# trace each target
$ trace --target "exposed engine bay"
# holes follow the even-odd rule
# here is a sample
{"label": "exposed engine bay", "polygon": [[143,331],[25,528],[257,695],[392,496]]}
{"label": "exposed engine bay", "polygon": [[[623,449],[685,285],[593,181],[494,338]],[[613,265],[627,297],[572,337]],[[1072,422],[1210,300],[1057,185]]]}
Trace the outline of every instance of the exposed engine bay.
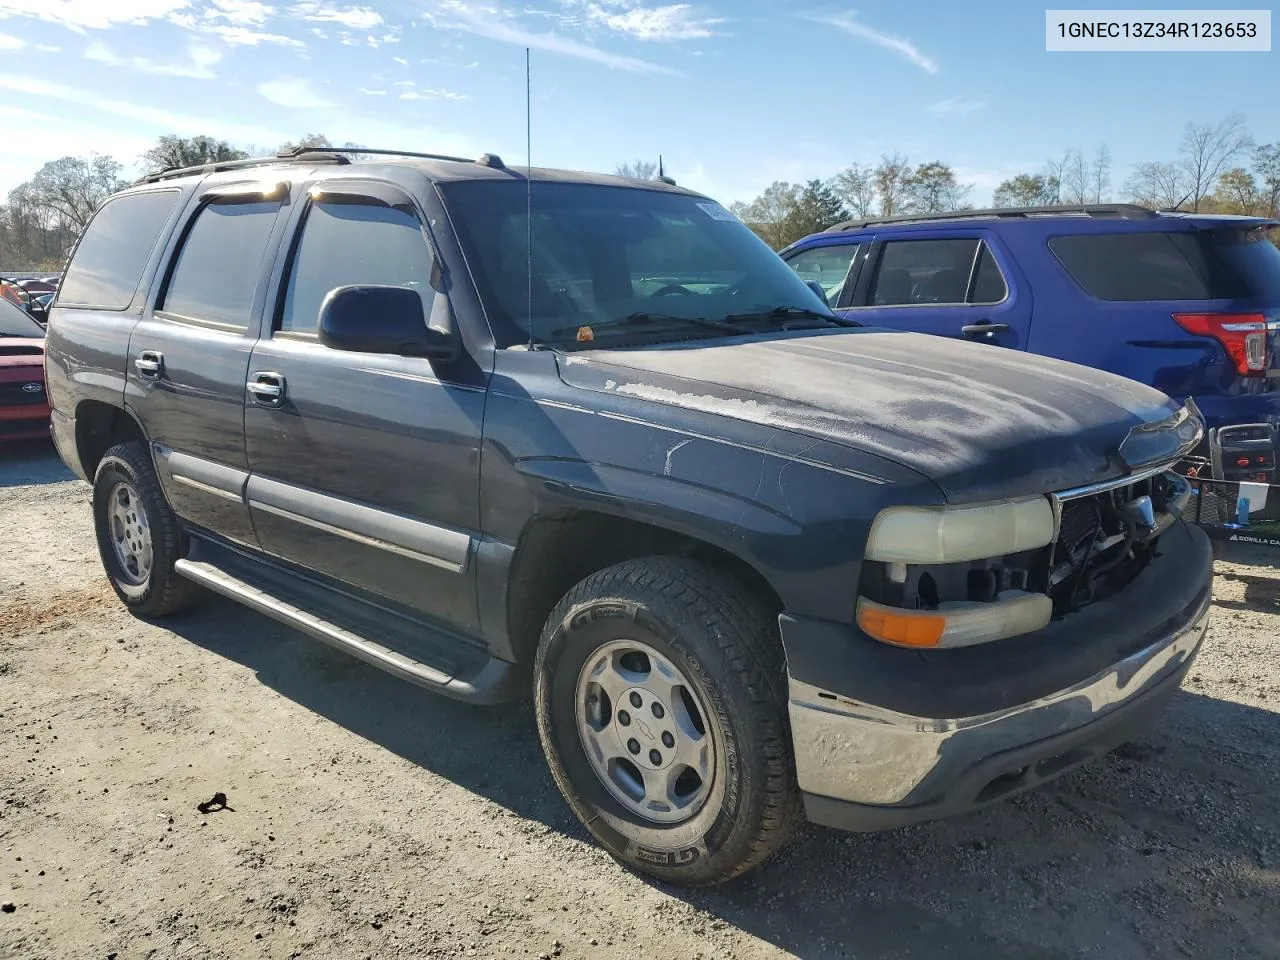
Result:
{"label": "exposed engine bay", "polygon": [[1137,576],[1157,552],[1159,538],[1179,517],[1191,493],[1189,482],[1175,474],[1166,472],[1099,491],[1052,498],[1059,523],[1056,539],[1045,547],[1004,556],[960,563],[926,565],[866,563],[860,586],[861,594],[880,603],[911,610],[937,610],[944,602],[990,603],[1007,597],[1010,591],[1047,594],[1052,600],[1055,619],[1116,593]]}

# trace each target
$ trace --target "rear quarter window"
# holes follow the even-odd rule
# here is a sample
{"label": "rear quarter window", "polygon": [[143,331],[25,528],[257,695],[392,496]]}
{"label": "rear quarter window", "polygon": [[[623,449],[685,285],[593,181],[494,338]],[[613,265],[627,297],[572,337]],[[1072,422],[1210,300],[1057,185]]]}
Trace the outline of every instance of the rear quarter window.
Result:
{"label": "rear quarter window", "polygon": [[147,264],[178,201],[180,191],[162,190],[121,196],[107,201],[90,222],[81,238],[61,284],[57,300],[58,306],[80,306],[111,310],[126,310],[132,302]]}
{"label": "rear quarter window", "polygon": [[1275,298],[1280,294],[1280,253],[1266,238],[1266,230],[1256,227],[1245,229],[1230,227],[1212,230],[1064,236],[1049,239],[1049,248],[1074,280],[1089,294],[1106,302]]}

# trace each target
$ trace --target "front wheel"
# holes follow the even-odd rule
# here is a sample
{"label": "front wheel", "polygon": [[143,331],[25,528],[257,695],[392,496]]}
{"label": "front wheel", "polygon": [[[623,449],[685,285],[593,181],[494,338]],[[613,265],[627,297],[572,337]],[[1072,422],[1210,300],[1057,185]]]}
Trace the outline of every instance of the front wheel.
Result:
{"label": "front wheel", "polygon": [[535,704],[540,737],[556,783],[578,817],[604,847],[623,864],[663,880],[702,886],[728,881],[760,863],[781,846],[801,816],[786,716],[785,668],[775,619],[735,582],[700,563],[669,557],[655,557],[621,563],[582,580],[556,607],[544,628],[535,667]]}

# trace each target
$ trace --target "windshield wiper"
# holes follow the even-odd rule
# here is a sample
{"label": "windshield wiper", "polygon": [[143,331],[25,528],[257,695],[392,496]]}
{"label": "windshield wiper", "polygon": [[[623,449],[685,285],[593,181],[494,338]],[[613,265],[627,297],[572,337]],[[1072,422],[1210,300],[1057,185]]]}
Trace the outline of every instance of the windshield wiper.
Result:
{"label": "windshield wiper", "polygon": [[768,309],[727,315],[724,319],[731,322],[736,322],[766,319],[813,319],[820,320],[829,325],[853,327],[862,326],[858,322],[846,319],[832,313],[826,313],[802,307],[784,305]]}

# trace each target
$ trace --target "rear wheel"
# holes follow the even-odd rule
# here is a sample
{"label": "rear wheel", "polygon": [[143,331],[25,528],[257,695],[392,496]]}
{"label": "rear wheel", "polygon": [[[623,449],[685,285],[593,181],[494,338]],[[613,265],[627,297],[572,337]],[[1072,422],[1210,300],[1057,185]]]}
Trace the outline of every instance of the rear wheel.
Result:
{"label": "rear wheel", "polygon": [[126,442],[108,449],[95,472],[93,496],[94,519],[99,549],[105,572],[119,598],[137,615],[155,619],[180,611],[199,597],[199,587],[175,573],[173,564],[187,553],[187,538],[163,495],[148,451],[141,442]]}
{"label": "rear wheel", "polygon": [[764,860],[784,842],[800,815],[786,716],[785,669],[774,618],[735,582],[699,563],[657,556],[624,563],[599,572],[578,584],[553,611],[544,630],[536,662],[535,701],[540,737],[556,782],[576,814],[604,847],[623,864],[661,879],[691,885],[710,885],[732,879]]}

